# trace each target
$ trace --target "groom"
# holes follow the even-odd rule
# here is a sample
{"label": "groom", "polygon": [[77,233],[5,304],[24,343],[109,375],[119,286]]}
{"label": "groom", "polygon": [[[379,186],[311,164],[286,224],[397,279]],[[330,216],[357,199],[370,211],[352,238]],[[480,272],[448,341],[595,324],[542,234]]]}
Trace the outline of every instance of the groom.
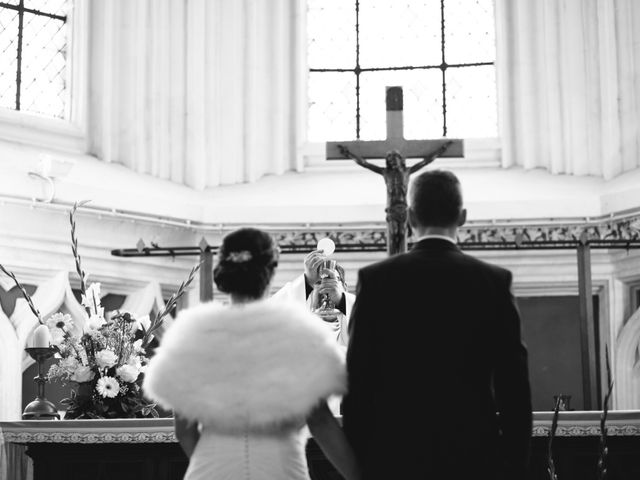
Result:
{"label": "groom", "polygon": [[410,191],[409,220],[417,241],[411,251],[363,268],[359,273],[356,301],[350,320],[350,339],[347,357],[349,392],[343,402],[344,429],[355,450],[364,474],[362,479],[524,479],[528,460],[532,420],[526,349],[521,340],[519,314],[510,290],[512,277],[509,271],[464,254],[456,245],[456,231],[466,220],[459,181],[451,172],[435,170],[425,172],[415,178]]}

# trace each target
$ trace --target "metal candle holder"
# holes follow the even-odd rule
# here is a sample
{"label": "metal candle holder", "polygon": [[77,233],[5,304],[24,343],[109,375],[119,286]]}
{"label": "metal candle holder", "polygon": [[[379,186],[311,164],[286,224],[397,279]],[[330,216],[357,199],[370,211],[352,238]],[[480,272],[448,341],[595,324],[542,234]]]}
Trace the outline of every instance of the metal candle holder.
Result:
{"label": "metal candle holder", "polygon": [[24,350],[38,363],[38,376],[34,377],[34,381],[38,386],[36,399],[26,406],[22,415],[22,419],[29,420],[48,420],[59,419],[60,417],[54,404],[46,399],[45,394],[45,383],[49,380],[42,372],[45,361],[52,357],[57,350],[53,347],[31,347]]}
{"label": "metal candle holder", "polygon": [[570,405],[571,397],[573,396],[566,394],[561,394],[557,395],[554,395],[554,404],[558,402],[559,402],[558,409],[560,411],[568,411],[572,410],[571,406]]}

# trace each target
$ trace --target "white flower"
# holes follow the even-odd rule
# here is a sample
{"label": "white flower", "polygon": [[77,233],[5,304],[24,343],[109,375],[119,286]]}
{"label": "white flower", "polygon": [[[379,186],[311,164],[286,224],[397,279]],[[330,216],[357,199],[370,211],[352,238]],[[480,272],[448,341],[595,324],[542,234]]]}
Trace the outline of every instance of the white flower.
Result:
{"label": "white flower", "polygon": [[96,389],[101,396],[105,398],[113,398],[117,396],[120,390],[120,386],[118,382],[115,378],[108,376],[104,376],[97,381]]}
{"label": "white flower", "polygon": [[55,313],[45,322],[51,331],[57,329],[69,331],[73,328],[73,321],[70,315],[61,313]]}
{"label": "white flower", "polygon": [[52,329],[50,329],[51,337],[50,344],[56,346],[61,347],[64,341],[64,337],[65,335],[63,331],[60,329],[55,327]]}
{"label": "white flower", "polygon": [[[132,343],[135,354],[136,353],[140,353],[142,354],[146,353],[145,349],[142,346],[142,339],[139,339]],[[128,362],[131,363],[131,361]]]}
{"label": "white flower", "polygon": [[131,366],[132,366],[138,370],[140,370],[142,363],[139,357],[137,356],[132,356],[128,359],[127,364]]}
{"label": "white flower", "polygon": [[146,315],[136,319],[136,321],[137,329],[141,329],[148,330],[150,326],[150,319],[149,315]]}
{"label": "white flower", "polygon": [[127,364],[117,368],[116,373],[118,377],[125,382],[130,383],[135,382],[139,375],[138,369],[131,365]]}
{"label": "white flower", "polygon": [[118,357],[113,351],[108,349],[104,349],[96,353],[95,356],[96,363],[99,368],[108,368],[114,366],[118,361]]}
{"label": "white flower", "polygon": [[78,360],[74,357],[72,356],[68,356],[70,357],[65,358],[58,363],[60,363],[60,367],[66,371],[67,373],[71,374],[78,368],[79,364]]}
{"label": "white flower", "polygon": [[87,331],[95,331],[101,328],[106,322],[104,318],[100,315],[93,314],[87,319],[86,323],[86,327]]}
{"label": "white flower", "polygon": [[74,373],[70,376],[70,380],[79,383],[91,381],[94,378],[95,374],[90,368],[89,366],[79,365],[76,369]]}
{"label": "white flower", "polygon": [[100,283],[92,283],[87,287],[84,295],[82,295],[82,305],[88,308],[92,315],[103,316],[104,310],[101,306]]}
{"label": "white flower", "polygon": [[51,334],[51,344],[59,346],[64,340],[65,332],[69,333],[73,328],[73,321],[70,315],[59,313],[54,313],[46,322]]}

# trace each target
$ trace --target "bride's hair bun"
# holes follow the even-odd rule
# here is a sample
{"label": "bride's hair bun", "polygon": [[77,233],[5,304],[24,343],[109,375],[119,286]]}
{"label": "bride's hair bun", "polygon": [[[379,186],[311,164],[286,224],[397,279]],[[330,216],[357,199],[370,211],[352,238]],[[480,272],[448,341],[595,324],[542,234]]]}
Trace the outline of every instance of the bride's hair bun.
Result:
{"label": "bride's hair bun", "polygon": [[272,278],[277,265],[279,253],[276,245],[271,235],[261,230],[253,228],[242,228],[226,235],[218,252],[217,263],[214,269],[214,280],[219,290],[224,293],[245,295],[254,298],[262,297]]}

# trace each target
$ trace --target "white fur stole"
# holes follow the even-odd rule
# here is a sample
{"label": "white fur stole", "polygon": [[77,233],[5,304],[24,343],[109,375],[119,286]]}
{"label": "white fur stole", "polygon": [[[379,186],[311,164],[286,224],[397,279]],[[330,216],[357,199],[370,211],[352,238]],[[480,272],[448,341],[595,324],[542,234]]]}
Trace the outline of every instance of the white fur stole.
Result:
{"label": "white fur stole", "polygon": [[319,401],[333,394],[344,394],[346,390],[346,375],[343,350],[339,348],[326,325],[303,306],[291,303],[266,300],[240,306],[224,306],[214,303],[208,303],[183,311],[165,334],[146,371],[143,386],[145,394],[166,408],[172,408],[184,417],[213,425],[221,429],[264,428],[297,420],[303,420]]}

